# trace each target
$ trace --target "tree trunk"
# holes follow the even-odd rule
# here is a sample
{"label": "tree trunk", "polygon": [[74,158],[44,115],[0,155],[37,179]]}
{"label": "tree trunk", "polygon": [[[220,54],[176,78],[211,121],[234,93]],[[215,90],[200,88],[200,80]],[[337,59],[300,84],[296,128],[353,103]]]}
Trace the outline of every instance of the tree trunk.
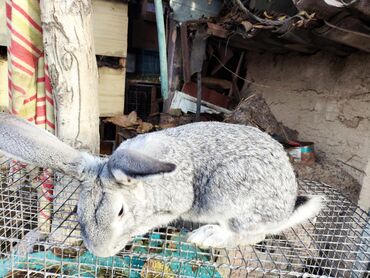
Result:
{"label": "tree trunk", "polygon": [[[98,95],[98,78],[95,52],[93,42],[91,17],[92,13],[91,0],[40,0],[44,46],[49,70],[49,74],[53,89],[56,113],[56,135],[64,142],[78,149],[95,153],[99,152],[99,118]],[[53,211],[51,240],[55,242],[61,242],[75,243],[78,239],[76,230],[77,226],[75,217],[70,217],[65,221],[76,205],[79,193],[77,181],[71,183],[70,178],[63,177],[58,179],[54,187]]]}
{"label": "tree trunk", "polygon": [[87,150],[94,153],[98,153],[99,147],[99,118],[98,95],[98,78],[95,54],[93,42],[91,16],[92,12],[91,0],[57,0],[51,1],[43,0],[41,2],[42,22],[45,52],[49,68],[49,74],[53,88],[53,92],[55,99],[57,123],[57,136],[63,141],[76,148]]}

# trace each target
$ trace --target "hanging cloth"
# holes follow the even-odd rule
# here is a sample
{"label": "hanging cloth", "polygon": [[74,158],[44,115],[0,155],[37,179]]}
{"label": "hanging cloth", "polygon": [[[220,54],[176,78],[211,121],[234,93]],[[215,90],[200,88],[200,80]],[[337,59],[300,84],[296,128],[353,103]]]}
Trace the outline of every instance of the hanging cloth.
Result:
{"label": "hanging cloth", "polygon": [[[45,59],[44,54],[39,0],[6,0],[6,10],[8,34],[8,78],[9,110],[11,113],[19,116],[54,134],[55,134],[55,117],[54,104],[51,85],[48,75],[48,68]],[[44,170],[37,179],[30,182],[36,185],[42,185],[38,187],[38,195],[39,207],[38,211],[39,225],[43,231],[50,231],[50,223],[53,187],[50,170]]]}

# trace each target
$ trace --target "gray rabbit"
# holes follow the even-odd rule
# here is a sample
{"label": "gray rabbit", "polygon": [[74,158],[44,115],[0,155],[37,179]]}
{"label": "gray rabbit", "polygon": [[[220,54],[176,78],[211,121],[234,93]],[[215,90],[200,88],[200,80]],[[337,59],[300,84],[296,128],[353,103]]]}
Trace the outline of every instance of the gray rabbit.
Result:
{"label": "gray rabbit", "polygon": [[86,153],[82,153],[63,143],[54,136],[17,117],[0,113],[0,149],[11,157],[40,166],[53,168],[66,173],[80,180],[82,185],[78,206],[78,217],[84,242],[88,249],[97,256],[105,257],[115,255],[136,235],[145,234],[151,229],[179,219],[195,222],[209,223],[190,233],[188,241],[203,247],[231,247],[259,242],[268,234],[273,234],[303,222],[317,214],[321,208],[322,200],[321,196],[297,196],[297,182],[291,164],[282,146],[267,134],[253,127],[215,122],[195,123],[138,136],[133,139],[123,142],[110,158],[100,158]]}

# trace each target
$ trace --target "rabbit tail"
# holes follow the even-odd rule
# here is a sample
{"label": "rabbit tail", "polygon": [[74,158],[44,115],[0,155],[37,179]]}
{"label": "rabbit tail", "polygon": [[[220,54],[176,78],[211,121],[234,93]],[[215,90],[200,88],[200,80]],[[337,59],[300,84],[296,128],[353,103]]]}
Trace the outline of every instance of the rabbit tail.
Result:
{"label": "rabbit tail", "polygon": [[302,195],[297,197],[295,205],[293,212],[287,221],[282,222],[282,223],[273,229],[273,231],[268,231],[271,233],[278,233],[284,230],[305,222],[314,217],[319,213],[323,206],[323,202],[324,200],[323,196],[318,195],[316,196],[304,196]]}

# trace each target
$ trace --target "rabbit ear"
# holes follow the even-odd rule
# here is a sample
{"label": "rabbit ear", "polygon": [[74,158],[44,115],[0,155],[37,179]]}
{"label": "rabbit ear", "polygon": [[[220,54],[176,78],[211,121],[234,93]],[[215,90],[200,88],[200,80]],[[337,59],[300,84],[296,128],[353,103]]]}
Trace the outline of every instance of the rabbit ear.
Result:
{"label": "rabbit ear", "polygon": [[75,177],[79,177],[84,169],[85,160],[86,156],[61,141],[56,137],[49,133],[24,120],[12,115],[0,113],[0,150],[10,157],[28,163],[43,167],[55,169],[71,175]]}
{"label": "rabbit ear", "polygon": [[173,171],[176,169],[176,165],[171,163],[163,162],[133,150],[127,149],[117,149],[110,158],[108,162],[108,168],[117,181],[123,180],[125,176],[133,177],[153,175],[163,173],[168,173]]}

